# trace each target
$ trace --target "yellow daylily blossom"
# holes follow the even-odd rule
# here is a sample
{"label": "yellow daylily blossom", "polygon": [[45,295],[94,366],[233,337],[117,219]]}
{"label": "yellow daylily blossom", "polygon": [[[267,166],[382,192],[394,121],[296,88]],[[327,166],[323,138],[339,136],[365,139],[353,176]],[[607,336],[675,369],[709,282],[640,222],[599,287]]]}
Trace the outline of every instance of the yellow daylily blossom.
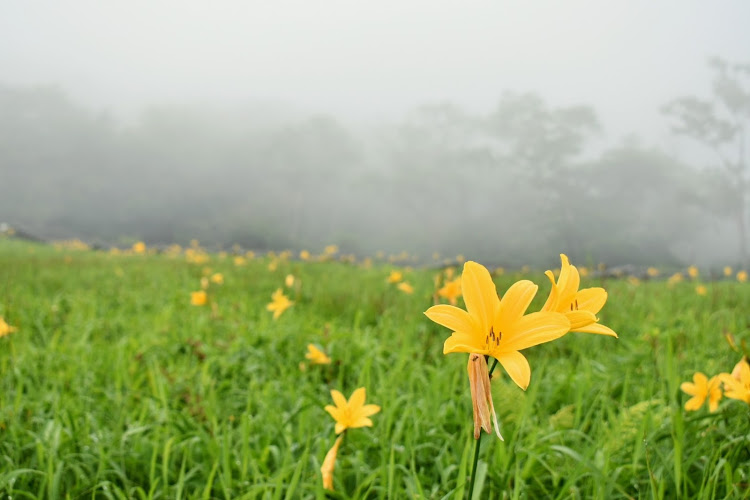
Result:
{"label": "yellow daylily blossom", "polygon": [[553,272],[548,270],[545,274],[550,279],[552,286],[549,296],[541,311],[558,312],[564,314],[570,322],[570,331],[592,333],[617,337],[616,333],[606,326],[599,324],[596,315],[606,303],[608,293],[602,288],[597,287],[578,290],[580,278],[576,267],[570,264],[566,255],[560,254],[562,264],[558,280],[556,284]]}
{"label": "yellow daylily blossom", "polygon": [[703,405],[708,397],[709,403],[709,408],[710,412],[714,412],[718,408],[718,404],[722,397],[719,376],[714,376],[709,380],[702,372],[696,372],[693,376],[693,382],[683,382],[680,387],[682,391],[691,396],[693,396],[685,403],[685,410],[690,411],[696,411]]}
{"label": "yellow daylily blossom", "polygon": [[724,395],[728,398],[741,400],[750,405],[750,365],[744,357],[735,367],[731,374],[723,373],[718,376],[724,387]]}
{"label": "yellow daylily blossom", "polygon": [[306,261],[310,259],[311,257],[311,255],[309,251],[307,250],[302,250],[299,255],[300,259],[304,261]]}
{"label": "yellow daylily blossom", "polygon": [[723,270],[723,273],[725,277],[729,277],[731,276],[733,272],[732,267],[728,266],[725,266]]}
{"label": "yellow daylily blossom", "polygon": [[695,266],[689,266],[687,270],[689,276],[693,279],[697,278],[699,274],[699,269]]}
{"label": "yellow daylily blossom", "polygon": [[281,288],[278,288],[272,295],[272,302],[267,305],[267,310],[273,312],[273,319],[275,320],[287,309],[293,305],[293,302],[289,300],[287,296],[283,292]]}
{"label": "yellow daylily blossom", "polygon": [[402,282],[397,285],[398,289],[407,294],[412,294],[414,291],[414,287],[407,282]]}
{"label": "yellow daylily blossom", "polygon": [[683,277],[682,273],[678,272],[676,272],[667,280],[667,284],[670,285],[670,286],[683,281]]}
{"label": "yellow daylily blossom", "polygon": [[16,331],[17,331],[17,328],[8,324],[4,319],[3,317],[0,317],[0,337],[3,337],[7,335]]}
{"label": "yellow daylily blossom", "polygon": [[403,277],[402,273],[400,271],[392,270],[389,275],[387,279],[388,284],[389,283],[397,283],[401,281],[402,281]]}
{"label": "yellow daylily blossom", "polygon": [[137,254],[144,254],[146,251],[146,246],[144,242],[140,241],[135,243],[132,246],[132,251]]}
{"label": "yellow daylily blossom", "polygon": [[222,273],[215,273],[211,275],[210,280],[211,282],[215,284],[222,285],[224,282],[224,278]]}
{"label": "yellow daylily blossom", "polygon": [[660,273],[658,269],[655,267],[649,267],[647,270],[647,275],[652,278],[658,277]]}
{"label": "yellow daylily blossom", "polygon": [[570,323],[565,316],[556,312],[537,312],[524,315],[538,289],[537,285],[527,280],[519,281],[510,287],[501,300],[498,296],[495,285],[487,269],[477,262],[469,261],[465,263],[462,276],[462,292],[467,311],[450,305],[436,305],[426,310],[425,315],[433,321],[452,330],[452,335],[444,343],[443,353],[463,352],[491,356],[497,359],[517,385],[525,390],[529,385],[531,371],[527,360],[519,351],[563,336],[570,330]]}
{"label": "yellow daylily blossom", "polygon": [[207,302],[207,293],[203,290],[191,292],[191,305],[198,306],[204,306]]}
{"label": "yellow daylily blossom", "polygon": [[324,254],[330,256],[335,254],[338,253],[339,249],[338,245],[333,244],[329,245],[324,248]]}
{"label": "yellow daylily blossom", "polygon": [[305,356],[312,364],[331,364],[331,359],[323,351],[319,349],[313,344],[308,344],[307,348],[308,351]]}
{"label": "yellow daylily blossom", "polygon": [[323,488],[328,490],[333,491],[333,476],[338,450],[343,439],[343,435],[337,438],[332,448],[327,452],[320,470],[321,470],[323,484]]}
{"label": "yellow daylily blossom", "polygon": [[737,273],[736,277],[737,281],[741,283],[745,283],[748,279],[748,275],[747,271],[743,270],[742,270]]}
{"label": "yellow daylily blossom", "polygon": [[457,301],[457,298],[461,296],[461,281],[460,277],[445,283],[443,287],[438,290],[438,295],[443,298],[449,300],[451,305],[456,305]]}
{"label": "yellow daylily blossom", "polygon": [[333,417],[336,422],[335,429],[336,435],[350,428],[371,427],[373,424],[369,416],[376,414],[381,410],[380,406],[372,404],[365,405],[366,391],[364,386],[355,390],[347,402],[341,391],[331,390],[331,396],[336,406],[330,405],[325,406],[325,410]]}
{"label": "yellow daylily blossom", "polygon": [[288,274],[285,278],[285,285],[289,288],[290,288],[294,285],[295,281],[295,277],[291,274]]}
{"label": "yellow daylily blossom", "polygon": [[205,277],[201,277],[200,284],[201,282],[201,288],[204,290],[208,289],[209,285],[209,280],[208,278],[204,276]]}
{"label": "yellow daylily blossom", "polygon": [[244,257],[240,256],[235,256],[233,260],[234,265],[240,267],[240,266],[244,266],[246,264],[246,260]]}
{"label": "yellow daylily blossom", "polygon": [[701,296],[705,296],[707,294],[707,290],[706,286],[702,285],[697,285],[695,289],[696,293]]}

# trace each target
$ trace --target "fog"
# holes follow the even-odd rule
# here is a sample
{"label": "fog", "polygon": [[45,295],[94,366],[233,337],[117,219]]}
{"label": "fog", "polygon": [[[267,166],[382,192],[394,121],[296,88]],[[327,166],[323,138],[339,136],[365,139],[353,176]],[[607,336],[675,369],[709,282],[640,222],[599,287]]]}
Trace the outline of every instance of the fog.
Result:
{"label": "fog", "polygon": [[747,262],[747,225],[750,217],[747,139],[750,117],[750,5],[745,2],[533,2],[420,2],[407,2],[95,2],[2,2],[0,15],[0,220],[43,238],[79,238],[106,246],[141,240],[151,244],[185,243],[194,237],[216,248],[237,244],[256,249],[319,249],[332,242],[360,256],[382,251],[465,256],[508,266],[548,264],[562,251],[586,263],[739,265]]}

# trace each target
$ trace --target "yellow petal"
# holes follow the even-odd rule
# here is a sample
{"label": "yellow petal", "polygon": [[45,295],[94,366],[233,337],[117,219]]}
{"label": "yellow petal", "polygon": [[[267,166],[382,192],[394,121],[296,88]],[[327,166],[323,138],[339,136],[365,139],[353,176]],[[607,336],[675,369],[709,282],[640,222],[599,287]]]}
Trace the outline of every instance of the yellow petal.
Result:
{"label": "yellow petal", "polygon": [[333,389],[335,390],[331,390],[331,395],[334,402],[338,408],[343,408],[347,406],[347,402],[345,397],[344,397],[342,393],[337,390]]}
{"label": "yellow petal", "polygon": [[607,327],[598,323],[594,323],[587,326],[579,328],[573,331],[586,333],[590,333],[611,336],[617,338],[618,336],[614,331]]}
{"label": "yellow petal", "polygon": [[502,298],[496,317],[495,324],[503,327],[520,319],[523,315],[533,299],[539,287],[528,280],[522,280],[513,284],[506,292]]}
{"label": "yellow petal", "polygon": [[695,411],[699,409],[702,405],[705,399],[698,396],[695,396],[688,400],[685,405],[685,409],[688,411]]}
{"label": "yellow petal", "polygon": [[468,353],[475,352],[480,352],[483,354],[488,354],[485,345],[479,346],[474,337],[463,333],[455,333],[445,341],[444,346],[443,353],[446,354],[458,352],[464,352]]}
{"label": "yellow petal", "polygon": [[342,433],[346,428],[344,425],[344,424],[337,422],[335,426],[335,433],[338,434]]}
{"label": "yellow petal", "polygon": [[586,310],[575,310],[564,313],[570,323],[570,331],[580,331],[579,329],[587,326],[597,322],[597,318],[594,313]]}
{"label": "yellow petal", "polygon": [[575,299],[577,302],[579,310],[584,310],[592,312],[594,314],[598,313],[602,308],[606,302],[607,298],[607,292],[602,288],[594,287],[581,290],[576,294]]}
{"label": "yellow petal", "polygon": [[498,307],[499,300],[497,294],[496,288],[487,269],[483,266],[473,261],[469,261],[465,263],[462,277],[462,291],[468,314],[479,323],[477,326],[481,332],[488,332],[493,320]]}
{"label": "yellow petal", "polygon": [[688,382],[684,382],[680,385],[680,389],[685,393],[691,396],[694,396],[698,392],[696,387],[694,383]]}
{"label": "yellow petal", "polygon": [[455,332],[459,332],[469,334],[476,330],[475,323],[469,314],[462,309],[448,305],[437,305],[429,308],[424,314],[433,321]]}
{"label": "yellow petal", "polygon": [[707,385],[708,381],[707,376],[700,372],[696,372],[693,377],[694,384],[698,387],[705,388]]}
{"label": "yellow petal", "polygon": [[554,340],[563,336],[569,331],[570,324],[565,315],[559,313],[549,312],[536,312],[523,317],[514,324],[512,330],[508,332],[506,336],[501,344],[502,352],[511,351],[519,351],[536,345]]}
{"label": "yellow petal", "polygon": [[560,296],[559,303],[565,305],[573,301],[580,284],[580,279],[579,274],[575,266],[570,265],[567,256],[563,254],[560,254],[562,263],[560,275],[558,282]]}
{"label": "yellow petal", "polygon": [[524,390],[528,387],[530,380],[530,367],[526,358],[520,353],[516,351],[511,351],[504,353],[497,358],[500,363],[504,368],[511,378],[518,386]]}
{"label": "yellow petal", "polygon": [[333,420],[339,421],[341,416],[341,414],[340,409],[332,405],[327,405],[323,408],[335,419]]}
{"label": "yellow petal", "polygon": [[361,415],[367,417],[373,415],[377,413],[382,409],[379,405],[369,404],[368,405],[364,405],[361,411]]}
{"label": "yellow petal", "polygon": [[370,418],[364,417],[359,417],[351,426],[352,428],[367,427],[371,427],[374,425],[373,424]]}
{"label": "yellow petal", "polygon": [[556,311],[558,306],[559,298],[559,293],[558,288],[556,284],[555,279],[553,272],[548,270],[544,273],[549,279],[551,283],[551,288],[550,293],[544,305],[541,310],[544,311]]}
{"label": "yellow petal", "polygon": [[324,489],[333,491],[333,475],[338,449],[344,436],[339,436],[336,440],[332,448],[327,452],[320,470],[322,475],[323,485]]}
{"label": "yellow petal", "polygon": [[364,387],[362,387],[355,390],[351,396],[349,400],[349,407],[353,409],[357,409],[361,408],[364,404],[366,397],[366,391]]}

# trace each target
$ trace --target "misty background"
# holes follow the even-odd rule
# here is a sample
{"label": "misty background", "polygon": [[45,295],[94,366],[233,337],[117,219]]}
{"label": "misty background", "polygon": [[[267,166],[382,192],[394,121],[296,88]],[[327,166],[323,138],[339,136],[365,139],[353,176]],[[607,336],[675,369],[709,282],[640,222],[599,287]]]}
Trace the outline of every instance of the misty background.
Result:
{"label": "misty background", "polygon": [[556,262],[561,251],[581,263],[741,265],[748,264],[748,139],[750,116],[750,4],[743,2],[534,2],[261,2],[31,2],[10,0],[0,3],[0,220],[44,238],[79,238],[102,245],[186,243],[195,237],[209,247],[314,250],[335,242],[346,253],[364,255],[376,252],[457,255],[510,266]]}

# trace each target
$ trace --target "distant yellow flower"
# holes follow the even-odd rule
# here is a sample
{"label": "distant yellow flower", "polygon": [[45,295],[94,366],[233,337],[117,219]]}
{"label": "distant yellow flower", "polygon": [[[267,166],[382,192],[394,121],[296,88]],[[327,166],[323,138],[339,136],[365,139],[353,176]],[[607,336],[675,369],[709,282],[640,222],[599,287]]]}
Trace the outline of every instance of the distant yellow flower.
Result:
{"label": "distant yellow flower", "polygon": [[222,285],[224,282],[224,278],[222,273],[215,273],[211,275],[210,280],[215,284]]}
{"label": "distant yellow flower", "polygon": [[333,417],[336,422],[335,429],[336,435],[350,428],[371,427],[373,424],[369,416],[376,414],[381,410],[380,406],[372,404],[365,405],[366,393],[365,388],[363,387],[355,390],[347,402],[341,391],[331,390],[331,395],[335,404],[325,406],[325,410]]}
{"label": "distant yellow flower", "polygon": [[137,254],[142,254],[146,252],[146,246],[144,242],[140,241],[135,243],[132,246],[132,251]]}
{"label": "distant yellow flower", "polygon": [[464,263],[466,259],[465,258],[462,254],[460,254],[456,256],[456,262],[460,264],[462,264]]}
{"label": "distant yellow flower", "polygon": [[201,288],[204,290],[208,289],[209,285],[209,279],[206,277],[202,277],[200,281],[201,284]]}
{"label": "distant yellow flower", "polygon": [[267,305],[267,310],[273,312],[273,319],[275,320],[287,309],[293,305],[293,302],[288,299],[283,293],[282,289],[278,288],[272,295],[272,302]]}
{"label": "distant yellow flower", "polygon": [[743,283],[747,282],[748,277],[748,273],[744,270],[742,270],[737,273],[736,277],[738,281],[738,282]]}
{"label": "distant yellow flower", "polygon": [[246,259],[251,260],[255,258],[255,252],[251,251],[247,251],[245,254]]}
{"label": "distant yellow flower", "polygon": [[640,284],[640,279],[634,276],[630,276],[628,277],[628,281],[631,285],[635,286],[639,286]]}
{"label": "distant yellow flower", "polygon": [[235,256],[233,260],[235,266],[239,266],[237,267],[243,266],[246,264],[246,260],[244,257],[240,256]]}
{"label": "distant yellow flower", "polygon": [[444,274],[445,278],[450,280],[455,274],[455,268],[451,266],[444,269]]}
{"label": "distant yellow flower", "polygon": [[17,331],[17,328],[8,324],[4,319],[3,317],[0,317],[0,337],[3,337],[7,335],[16,331]]}
{"label": "distant yellow flower", "polygon": [[732,267],[728,266],[725,266],[723,270],[724,276],[727,277],[731,276],[733,272]]}
{"label": "distant yellow flower", "polygon": [[545,272],[552,284],[550,294],[541,311],[557,312],[564,314],[570,323],[570,331],[592,333],[617,337],[616,333],[606,326],[599,324],[596,315],[606,303],[608,293],[602,288],[597,287],[578,290],[580,278],[576,267],[570,264],[566,255],[560,254],[562,264],[558,282],[556,283],[552,271]]}
{"label": "distant yellow flower", "polygon": [[332,244],[334,245],[329,245],[324,248],[324,254],[330,256],[335,254],[338,253],[339,249],[338,245]]}
{"label": "distant yellow flower", "polygon": [[313,344],[307,344],[308,351],[305,356],[313,364],[330,364],[332,359],[319,349]]}
{"label": "distant yellow flower", "polygon": [[337,438],[332,448],[327,452],[320,470],[322,475],[323,487],[328,490],[333,491],[333,476],[338,450],[343,439],[343,435]]}
{"label": "distant yellow flower", "polygon": [[285,279],[285,283],[286,287],[290,288],[294,285],[295,281],[295,277],[291,274],[288,274]]}
{"label": "distant yellow flower", "polygon": [[498,360],[516,384],[524,390],[528,387],[531,371],[527,360],[519,351],[563,336],[570,330],[570,323],[565,316],[556,312],[538,312],[524,315],[538,289],[536,285],[527,280],[520,281],[511,286],[500,300],[490,274],[485,267],[470,260],[464,266],[462,277],[462,291],[467,311],[448,305],[436,305],[426,310],[425,315],[433,321],[452,330],[452,335],[444,343],[444,354],[459,352],[492,356]]}
{"label": "distant yellow flower", "polygon": [[397,285],[398,289],[407,294],[413,294],[414,290],[414,288],[407,282],[402,282]]}
{"label": "distant yellow flower", "polygon": [[750,366],[744,357],[734,368],[732,374],[723,373],[718,376],[724,387],[724,395],[728,398],[741,400],[750,405]]}
{"label": "distant yellow flower", "polygon": [[204,306],[207,302],[207,293],[203,290],[191,292],[191,304],[195,306]]}
{"label": "distant yellow flower", "polygon": [[696,293],[701,296],[705,296],[707,294],[707,290],[706,286],[702,285],[697,285],[695,289]]}
{"label": "distant yellow flower", "polygon": [[587,277],[589,273],[588,267],[582,266],[578,268],[578,269],[580,277]]}
{"label": "distant yellow flower", "polygon": [[658,269],[655,267],[649,267],[647,270],[647,275],[652,278],[658,277],[660,273]]}
{"label": "distant yellow flower", "polygon": [[388,284],[389,283],[397,283],[401,281],[402,281],[403,277],[401,272],[400,271],[392,270],[389,275],[387,279]]}
{"label": "distant yellow flower", "polygon": [[699,274],[699,269],[695,266],[689,266],[687,270],[689,276],[693,279],[697,278]]}
{"label": "distant yellow flower", "polygon": [[305,261],[309,260],[311,256],[310,252],[306,250],[302,250],[299,255],[301,260]]}
{"label": "distant yellow flower", "polygon": [[278,267],[278,259],[277,261],[274,257],[269,263],[268,266],[268,270],[271,272],[275,272]]}
{"label": "distant yellow flower", "polygon": [[438,290],[438,295],[443,298],[448,300],[450,304],[455,306],[457,302],[457,298],[461,296],[461,278],[455,278],[457,279],[445,283],[443,287]]}
{"label": "distant yellow flower", "polygon": [[676,272],[667,280],[667,284],[670,285],[670,286],[683,281],[683,276],[680,272]]}
{"label": "distant yellow flower", "polygon": [[718,408],[718,404],[722,397],[719,376],[714,376],[709,380],[702,372],[696,372],[693,377],[693,383],[687,382],[683,382],[680,387],[680,390],[693,397],[686,402],[685,407],[686,411],[694,411],[699,409],[708,397],[709,403],[709,408],[710,412],[714,412]]}

